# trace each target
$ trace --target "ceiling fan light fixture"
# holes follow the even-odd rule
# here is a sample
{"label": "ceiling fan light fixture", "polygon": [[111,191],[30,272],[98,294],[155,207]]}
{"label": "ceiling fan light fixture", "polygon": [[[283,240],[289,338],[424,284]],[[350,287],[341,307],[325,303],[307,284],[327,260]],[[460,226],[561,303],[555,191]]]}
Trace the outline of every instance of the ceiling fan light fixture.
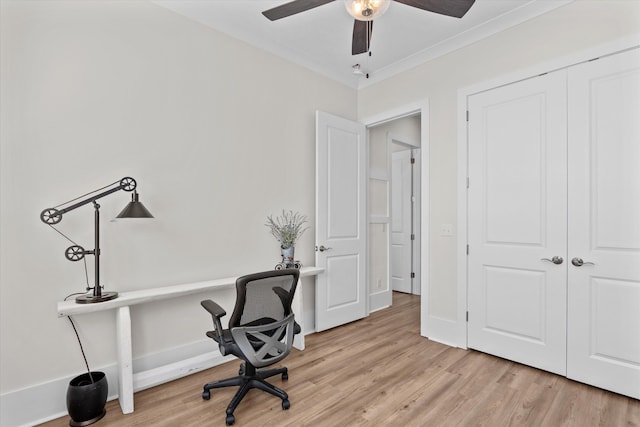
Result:
{"label": "ceiling fan light fixture", "polygon": [[357,20],[364,21],[371,21],[383,15],[389,7],[391,0],[344,0],[345,6],[349,14]]}

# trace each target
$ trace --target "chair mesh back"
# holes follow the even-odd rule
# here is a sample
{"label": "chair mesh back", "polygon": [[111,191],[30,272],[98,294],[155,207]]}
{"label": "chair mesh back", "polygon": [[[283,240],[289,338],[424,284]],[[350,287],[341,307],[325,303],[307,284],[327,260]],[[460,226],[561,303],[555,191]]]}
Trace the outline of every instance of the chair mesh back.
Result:
{"label": "chair mesh back", "polygon": [[[296,287],[299,274],[298,270],[275,270],[251,275],[240,277],[236,283],[238,301],[229,322],[229,327],[233,327],[251,324],[256,322],[261,323],[268,319],[275,321],[283,320],[286,315],[291,314],[291,303]],[[273,290],[278,287],[287,292]]]}

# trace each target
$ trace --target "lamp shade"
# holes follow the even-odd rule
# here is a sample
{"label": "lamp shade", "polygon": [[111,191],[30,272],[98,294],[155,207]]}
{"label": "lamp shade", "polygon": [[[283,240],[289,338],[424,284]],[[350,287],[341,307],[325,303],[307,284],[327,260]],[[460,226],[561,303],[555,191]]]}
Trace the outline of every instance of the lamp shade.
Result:
{"label": "lamp shade", "polygon": [[153,218],[153,216],[139,200],[139,196],[137,192],[138,191],[134,191],[131,202],[129,202],[116,218]]}
{"label": "lamp shade", "polygon": [[357,20],[364,21],[370,21],[376,19],[385,13],[389,6],[391,0],[344,0],[345,6],[349,14]]}

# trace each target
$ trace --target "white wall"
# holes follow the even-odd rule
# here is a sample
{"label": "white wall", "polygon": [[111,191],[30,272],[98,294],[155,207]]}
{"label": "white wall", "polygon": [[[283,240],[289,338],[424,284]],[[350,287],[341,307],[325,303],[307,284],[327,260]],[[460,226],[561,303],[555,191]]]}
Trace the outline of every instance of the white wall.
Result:
{"label": "white wall", "polygon": [[[102,277],[106,290],[124,291],[231,276],[272,268],[280,259],[278,245],[264,225],[267,215],[277,214],[284,208],[300,211],[314,224],[315,109],[356,119],[356,91],[149,3],[140,1],[1,1],[1,53],[0,310],[1,316],[0,389],[1,395],[81,373],[85,368],[69,321],[57,318],[55,305],[67,295],[85,289],[82,262],[70,263],[62,255],[69,243],[39,220],[40,211],[130,175],[137,179],[141,199],[157,219],[148,221],[109,222],[129,201],[129,193],[119,192],[102,199]],[[134,359],[202,340],[211,320],[198,303],[203,298],[216,298],[231,310],[235,292],[227,291],[132,307]],[[88,360],[95,369],[115,363],[114,312],[76,317]],[[93,210],[90,204],[65,215],[58,227],[86,249],[93,248]],[[295,255],[306,265],[314,265],[313,232],[310,228],[300,241]],[[93,257],[89,256],[89,278],[93,284]],[[64,400],[64,396],[41,396],[37,398]]]}
{"label": "white wall", "polygon": [[430,228],[437,231],[430,234],[429,310],[434,319],[442,319],[446,322],[456,322],[458,294],[456,288],[456,239],[439,236],[440,224],[453,224],[456,231],[457,164],[457,93],[458,89],[599,44],[637,33],[640,28],[640,1],[600,1],[578,0],[572,3],[498,34],[451,53],[377,84],[360,90],[358,96],[358,118],[366,118],[428,98],[430,107],[429,129],[429,190]]}

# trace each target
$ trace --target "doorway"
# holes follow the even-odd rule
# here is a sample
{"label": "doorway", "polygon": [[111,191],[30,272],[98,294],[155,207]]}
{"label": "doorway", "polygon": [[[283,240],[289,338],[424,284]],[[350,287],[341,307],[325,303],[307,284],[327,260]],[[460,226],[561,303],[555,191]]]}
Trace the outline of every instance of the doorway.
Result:
{"label": "doorway", "polygon": [[368,245],[370,301],[370,313],[392,305],[392,294],[393,290],[415,294],[421,294],[421,264],[420,260],[421,238],[420,228],[421,218],[421,199],[420,195],[421,165],[420,149],[422,116],[419,112],[368,125],[369,183],[369,224]]}

